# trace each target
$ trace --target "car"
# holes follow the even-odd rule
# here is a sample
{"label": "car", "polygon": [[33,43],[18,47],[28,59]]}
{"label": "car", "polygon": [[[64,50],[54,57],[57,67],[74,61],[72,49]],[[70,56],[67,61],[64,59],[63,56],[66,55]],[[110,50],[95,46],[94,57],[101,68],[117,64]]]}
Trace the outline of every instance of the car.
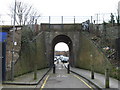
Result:
{"label": "car", "polygon": [[60,60],[64,63],[67,63],[69,59],[69,57],[65,57],[65,56]]}

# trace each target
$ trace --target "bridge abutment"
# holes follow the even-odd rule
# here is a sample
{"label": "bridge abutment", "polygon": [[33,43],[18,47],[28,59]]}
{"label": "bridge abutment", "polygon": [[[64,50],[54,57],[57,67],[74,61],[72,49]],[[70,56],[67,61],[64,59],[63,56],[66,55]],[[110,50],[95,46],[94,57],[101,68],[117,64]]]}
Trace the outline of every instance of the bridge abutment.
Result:
{"label": "bridge abutment", "polygon": [[[44,30],[45,36],[44,34],[45,40],[45,44],[46,48],[47,58],[49,60],[49,64],[50,66],[53,65],[54,61],[54,49],[56,44],[60,42],[63,42],[67,44],[69,48],[70,56],[70,64],[71,66],[75,66],[77,58],[79,57],[77,57],[78,55],[76,54],[79,54],[78,51],[80,47],[80,39],[79,39],[80,37],[81,25],[79,24],[74,25],[76,24],[64,24],[64,26],[62,30],[61,28],[61,24],[55,24],[49,25],[52,27],[48,28],[50,26],[47,24],[43,24],[41,25],[43,32]],[[74,27],[76,26],[77,28]]]}

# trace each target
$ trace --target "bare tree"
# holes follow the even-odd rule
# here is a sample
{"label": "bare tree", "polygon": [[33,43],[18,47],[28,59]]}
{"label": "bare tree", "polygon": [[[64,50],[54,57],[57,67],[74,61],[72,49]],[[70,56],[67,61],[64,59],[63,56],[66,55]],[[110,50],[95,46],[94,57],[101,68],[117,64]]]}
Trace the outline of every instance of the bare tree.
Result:
{"label": "bare tree", "polygon": [[[26,24],[31,22],[32,20],[32,18],[30,17],[35,16],[37,15],[37,11],[30,5],[24,3],[20,1],[16,1],[16,23],[19,25],[26,25]],[[14,13],[14,5],[11,5],[10,8],[11,16],[13,19]],[[9,15],[10,15],[10,14],[9,13]]]}

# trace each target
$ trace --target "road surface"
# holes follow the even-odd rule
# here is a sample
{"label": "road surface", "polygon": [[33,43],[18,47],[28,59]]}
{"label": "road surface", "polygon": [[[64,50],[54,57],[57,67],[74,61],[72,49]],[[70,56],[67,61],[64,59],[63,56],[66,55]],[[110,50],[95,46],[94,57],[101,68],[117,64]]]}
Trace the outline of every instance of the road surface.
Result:
{"label": "road surface", "polygon": [[83,79],[83,78],[76,75],[72,73],[68,74],[67,75],[67,70],[63,64],[61,63],[57,64],[56,65],[56,73],[55,74],[51,73],[48,75],[47,76],[43,83],[41,87],[41,90],[43,89],[44,90],[46,88],[80,88],[78,89],[82,88],[86,88],[87,89],[88,88],[90,90],[94,90],[95,87],[92,85],[87,81]]}

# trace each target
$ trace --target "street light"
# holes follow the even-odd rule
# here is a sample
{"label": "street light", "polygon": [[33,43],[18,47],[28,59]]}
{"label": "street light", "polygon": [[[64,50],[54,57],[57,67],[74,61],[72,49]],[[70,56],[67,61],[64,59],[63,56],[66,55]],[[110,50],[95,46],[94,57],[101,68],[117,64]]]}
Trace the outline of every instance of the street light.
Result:
{"label": "street light", "polygon": [[14,41],[15,37],[15,27],[16,15],[16,0],[15,0],[14,13],[14,19],[13,32],[13,36],[12,40],[13,38],[12,51],[12,56],[11,69],[11,81],[15,80],[14,79],[14,45],[15,39]]}

